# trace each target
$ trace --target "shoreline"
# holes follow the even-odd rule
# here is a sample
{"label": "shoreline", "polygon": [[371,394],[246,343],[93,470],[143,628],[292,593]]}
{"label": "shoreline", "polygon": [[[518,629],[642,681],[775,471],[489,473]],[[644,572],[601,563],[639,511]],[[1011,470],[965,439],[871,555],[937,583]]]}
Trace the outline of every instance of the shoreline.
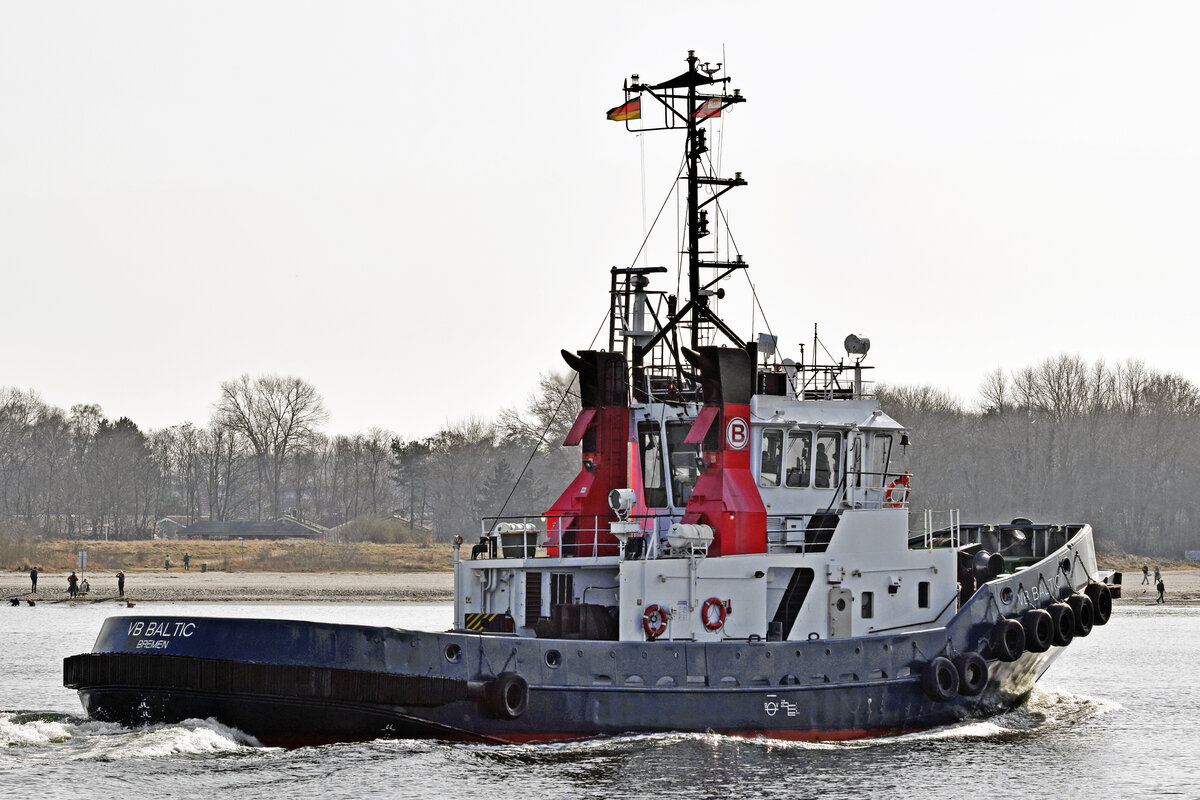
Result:
{"label": "shoreline", "polygon": [[[453,601],[453,572],[229,572],[174,569],[126,572],[126,598],[118,598],[115,573],[107,571],[85,572],[91,591],[73,602],[66,594],[67,571],[47,571],[39,573],[38,594],[31,593],[28,572],[0,571],[0,597],[5,599],[34,600],[37,604],[124,602],[207,603],[449,603]],[[1200,604],[1200,569],[1163,570],[1167,604]],[[1141,572],[1124,572],[1123,596],[1113,602],[1119,606],[1155,605],[1156,591],[1151,584],[1141,585]]]}
{"label": "shoreline", "polygon": [[0,572],[0,598],[34,599],[37,604],[76,604],[109,602],[224,603],[448,603],[453,601],[453,572],[424,572],[390,573],[358,572],[338,573],[185,571],[181,568],[167,571],[126,571],[125,598],[119,598],[114,571],[96,571],[84,573],[90,585],[89,593],[71,601],[67,594],[67,571],[56,570],[39,573],[38,594],[32,592],[28,572]]}

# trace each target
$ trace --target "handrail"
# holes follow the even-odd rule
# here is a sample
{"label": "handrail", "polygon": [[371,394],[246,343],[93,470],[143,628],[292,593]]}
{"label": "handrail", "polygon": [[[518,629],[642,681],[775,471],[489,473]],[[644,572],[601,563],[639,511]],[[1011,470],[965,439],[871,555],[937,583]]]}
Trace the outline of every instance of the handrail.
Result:
{"label": "handrail", "polygon": [[[934,545],[935,536],[948,535],[950,547],[960,547],[962,539],[961,532],[960,509],[951,509],[943,511],[935,511],[931,509],[926,509],[923,516],[924,527],[923,534],[923,543],[925,548],[932,549]],[[945,526],[935,527],[935,515],[946,515],[948,522]]]}
{"label": "handrail", "polygon": [[[539,557],[537,551],[546,546],[551,534],[557,534],[557,545],[562,555],[564,548],[569,548],[573,557],[600,557],[602,550],[614,547],[609,525],[617,520],[613,514],[578,514],[557,514],[493,517],[482,517],[479,543],[472,548],[472,559],[482,555],[492,558],[505,557],[532,558]],[[642,535],[651,535],[659,528],[658,520],[681,521],[682,515],[664,512],[629,516],[627,521],[639,523]],[[522,540],[505,545],[503,537],[523,536]],[[575,534],[573,542],[563,543],[563,535],[569,532]],[[563,520],[571,520],[571,528],[563,527]]]}

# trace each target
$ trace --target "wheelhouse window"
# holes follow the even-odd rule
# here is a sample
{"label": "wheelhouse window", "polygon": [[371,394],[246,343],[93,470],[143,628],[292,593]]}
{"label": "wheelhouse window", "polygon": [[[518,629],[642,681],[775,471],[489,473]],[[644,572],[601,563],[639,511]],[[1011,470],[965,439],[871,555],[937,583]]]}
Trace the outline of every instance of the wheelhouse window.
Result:
{"label": "wheelhouse window", "polygon": [[761,446],[760,475],[760,485],[764,487],[775,487],[780,485],[783,460],[783,431],[779,429],[764,429],[762,433]]}
{"label": "wheelhouse window", "polygon": [[643,485],[643,497],[648,507],[655,508],[663,508],[667,506],[667,493],[665,485],[661,434],[658,424],[651,422],[639,423],[638,428]]}
{"label": "wheelhouse window", "polygon": [[702,454],[702,450],[699,444],[686,444],[685,439],[692,426],[692,420],[681,422],[667,422],[666,427],[670,468],[671,494],[673,505],[679,507],[685,506],[699,477]]}
{"label": "wheelhouse window", "polygon": [[788,433],[786,483],[787,487],[810,487],[812,433],[808,431],[792,431]]}
{"label": "wheelhouse window", "polygon": [[838,433],[820,433],[817,437],[816,453],[814,461],[815,469],[815,480],[814,484],[816,488],[831,488],[837,485],[840,472],[841,458],[840,445],[842,436]]}

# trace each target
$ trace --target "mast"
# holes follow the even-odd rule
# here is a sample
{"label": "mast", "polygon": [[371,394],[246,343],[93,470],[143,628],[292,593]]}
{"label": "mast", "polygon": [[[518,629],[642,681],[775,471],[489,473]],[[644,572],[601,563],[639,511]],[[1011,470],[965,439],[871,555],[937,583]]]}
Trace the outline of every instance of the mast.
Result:
{"label": "mast", "polygon": [[[708,212],[704,207],[733,187],[747,185],[739,172],[730,180],[706,173],[702,157],[708,152],[704,120],[719,116],[729,106],[745,101],[739,90],[727,93],[728,77],[718,77],[722,64],[701,63],[694,51],[688,51],[687,71],[667,81],[652,85],[640,82],[637,74],[624,87],[627,103],[646,94],[660,103],[664,111],[662,125],[641,125],[640,108],[636,127],[625,118],[626,129],[638,133],[659,130],[681,130],[685,132],[687,261],[687,296],[682,305],[674,295],[666,297],[666,311],[663,319],[655,315],[656,330],[630,332],[634,397],[646,400],[646,373],[671,369],[681,385],[692,383],[686,379],[680,345],[685,342],[692,350],[705,344],[703,333],[708,325],[722,333],[734,345],[743,349],[747,344],[713,311],[708,298],[724,296],[724,290],[711,288],[732,272],[749,266],[739,255],[733,262],[702,261],[701,240],[709,235]],[[613,291],[626,293],[620,304],[614,295],[614,311],[620,306],[627,316],[631,307],[630,291],[639,292],[644,303],[648,273],[666,270],[641,268],[613,269]],[[699,193],[704,186],[716,188],[712,196],[702,201]],[[655,348],[660,348],[670,356],[653,363]],[[717,85],[721,93],[701,92],[699,88]],[[610,342],[615,345],[617,320],[615,314]],[[678,328],[686,329],[686,336],[679,337]]]}
{"label": "mast", "polygon": [[690,50],[687,60],[689,67],[688,76],[692,78],[688,85],[687,110],[687,206],[689,301],[695,306],[690,321],[692,350],[699,347],[699,315],[696,311],[701,305],[699,272],[700,268],[699,245],[701,237],[698,200],[699,188],[699,158],[705,150],[701,126],[697,123],[696,114],[697,109],[695,80],[698,76],[697,67],[698,58]]}

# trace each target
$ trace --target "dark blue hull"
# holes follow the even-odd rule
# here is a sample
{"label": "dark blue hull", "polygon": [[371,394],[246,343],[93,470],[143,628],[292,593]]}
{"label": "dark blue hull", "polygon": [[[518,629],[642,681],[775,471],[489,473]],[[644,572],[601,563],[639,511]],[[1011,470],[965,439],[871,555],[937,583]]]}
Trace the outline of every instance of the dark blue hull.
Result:
{"label": "dark blue hull", "polygon": [[[461,739],[501,742],[561,740],[630,733],[698,731],[799,740],[841,740],[918,730],[998,713],[1019,704],[1063,648],[1017,644],[997,635],[1005,630],[1024,640],[1017,618],[1028,618],[1031,607],[1071,612],[1063,601],[1097,589],[1075,549],[1091,541],[1076,540],[1044,561],[981,586],[945,627],[829,640],[700,642],[664,640],[640,642],[552,639],[460,632],[437,633],[299,621],[184,617],[123,617],[107,619],[92,651],[64,661],[64,685],[77,689],[90,716],[132,725],[210,718],[242,730],[266,744],[290,745],[387,737]],[[952,676],[967,674],[967,663],[975,663],[973,685]]]}
{"label": "dark blue hull", "polygon": [[[989,658],[989,681],[981,695],[933,701],[922,688],[921,669],[931,656],[955,649],[950,628],[901,635],[814,642],[634,643],[545,640],[456,633],[434,633],[292,621],[197,618],[116,618],[108,620],[92,653],[67,659],[66,684],[76,686],[90,717],[134,725],[210,717],[252,735],[264,744],[293,745],[387,737],[521,742],[661,731],[710,731],[732,735],[807,740],[834,740],[885,735],[937,726],[996,713],[1020,701],[1059,651],[1058,647],[1008,663]],[[518,674],[528,687],[519,715],[511,719],[487,692],[487,680],[499,674]]]}

